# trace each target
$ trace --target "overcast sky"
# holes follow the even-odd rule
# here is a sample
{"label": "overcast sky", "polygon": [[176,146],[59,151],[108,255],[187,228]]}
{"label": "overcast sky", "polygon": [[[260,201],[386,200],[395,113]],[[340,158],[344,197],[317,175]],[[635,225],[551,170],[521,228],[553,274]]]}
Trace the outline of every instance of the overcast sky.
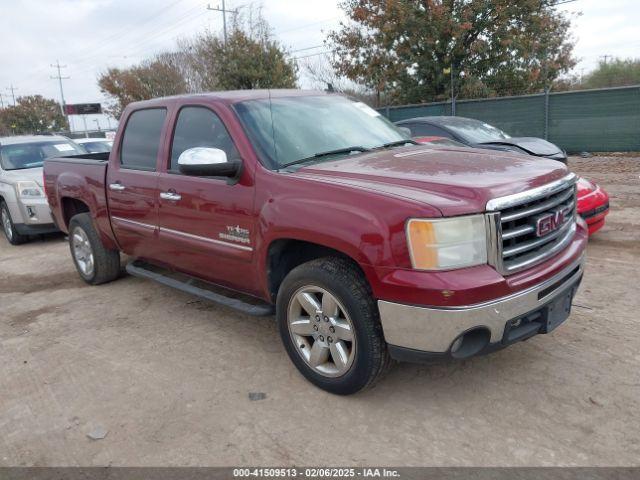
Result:
{"label": "overcast sky", "polygon": [[[222,28],[221,13],[206,10],[207,1],[198,0],[0,0],[2,25],[0,32],[0,93],[5,104],[12,102],[9,86],[15,86],[15,95],[39,94],[59,100],[60,96],[57,80],[50,79],[56,72],[50,65],[58,60],[67,67],[60,71],[71,78],[62,81],[67,103],[98,102],[104,101],[96,85],[97,74],[110,66],[127,66],[174,44],[177,38],[189,36],[208,27],[216,31]],[[582,15],[575,19],[573,32],[577,42],[574,54],[581,59],[575,73],[587,72],[595,66],[602,55],[638,58],[640,51],[640,2],[636,0],[576,0],[558,7],[569,12],[581,11]],[[344,17],[335,0],[226,0],[227,9],[262,4],[264,14],[278,39],[296,56],[305,56],[325,51],[321,45],[327,31],[335,28]],[[88,117],[89,127],[95,127],[94,118],[100,122],[102,128],[107,127],[107,118],[101,117]],[[77,118],[73,125],[78,129],[82,125]],[[211,0],[211,6],[217,6],[221,0]]]}

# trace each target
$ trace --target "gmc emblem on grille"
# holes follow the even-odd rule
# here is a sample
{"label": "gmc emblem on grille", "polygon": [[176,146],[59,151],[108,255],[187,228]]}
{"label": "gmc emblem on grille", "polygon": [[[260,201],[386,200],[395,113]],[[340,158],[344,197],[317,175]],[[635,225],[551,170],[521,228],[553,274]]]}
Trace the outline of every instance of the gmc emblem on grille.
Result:
{"label": "gmc emblem on grille", "polygon": [[536,228],[536,235],[540,237],[544,236],[558,229],[565,221],[565,213],[564,208],[544,215],[537,218],[535,226]]}

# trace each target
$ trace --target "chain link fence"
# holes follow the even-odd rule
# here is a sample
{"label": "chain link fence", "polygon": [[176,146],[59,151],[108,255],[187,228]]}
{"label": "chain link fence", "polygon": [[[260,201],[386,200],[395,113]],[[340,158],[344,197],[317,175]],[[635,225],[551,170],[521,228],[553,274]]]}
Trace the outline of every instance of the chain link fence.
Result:
{"label": "chain link fence", "polygon": [[[626,87],[546,93],[511,97],[454,101],[455,115],[477,119],[496,126],[513,136],[530,136],[544,138],[570,152],[593,152],[640,151],[640,85]],[[427,104],[386,107],[378,110],[393,121],[423,116],[451,115],[452,102],[436,102]]]}

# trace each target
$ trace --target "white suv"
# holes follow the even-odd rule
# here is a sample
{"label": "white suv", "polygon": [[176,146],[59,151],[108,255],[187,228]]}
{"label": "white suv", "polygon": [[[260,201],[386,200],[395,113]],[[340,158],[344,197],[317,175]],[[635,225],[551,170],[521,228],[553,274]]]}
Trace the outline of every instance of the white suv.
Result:
{"label": "white suv", "polygon": [[43,163],[46,158],[54,156],[71,156],[85,153],[84,149],[63,136],[16,136],[14,137],[0,137],[0,219],[5,236],[11,244],[15,245],[26,242],[30,235],[54,232],[58,230],[53,221],[43,189]]}

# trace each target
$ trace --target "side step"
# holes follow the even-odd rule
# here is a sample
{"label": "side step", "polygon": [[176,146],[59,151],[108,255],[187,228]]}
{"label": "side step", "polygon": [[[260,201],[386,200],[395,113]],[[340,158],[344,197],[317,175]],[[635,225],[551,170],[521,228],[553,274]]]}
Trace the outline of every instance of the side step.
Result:
{"label": "side step", "polygon": [[[255,316],[268,316],[273,315],[275,311],[274,306],[261,301],[195,278],[187,275],[165,269],[136,259],[126,265],[126,270],[130,275],[153,280],[162,284],[229,307],[243,313]],[[239,298],[240,296],[256,303],[250,303]]]}

